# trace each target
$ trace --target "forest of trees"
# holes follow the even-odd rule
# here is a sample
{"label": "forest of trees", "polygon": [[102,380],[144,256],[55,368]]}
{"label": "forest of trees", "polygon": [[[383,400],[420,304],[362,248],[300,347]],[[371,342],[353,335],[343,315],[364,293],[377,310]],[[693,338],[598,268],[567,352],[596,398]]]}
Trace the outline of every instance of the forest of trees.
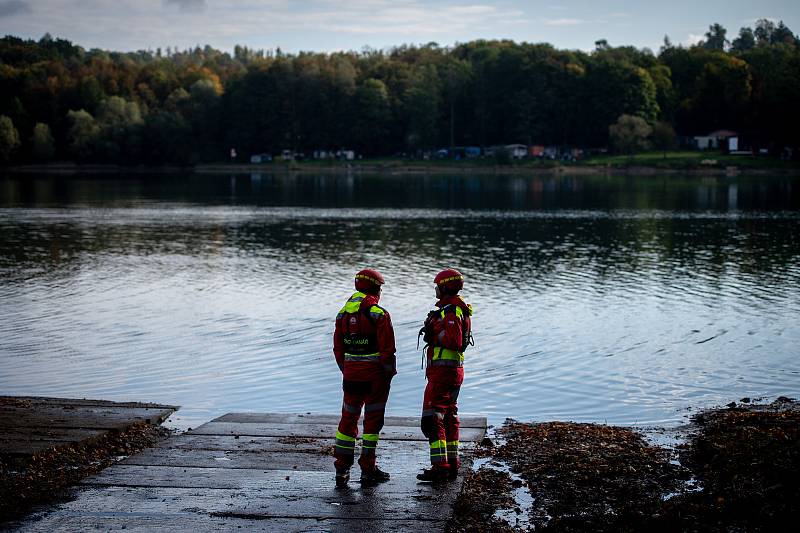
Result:
{"label": "forest of trees", "polygon": [[386,51],[287,54],[237,46],[232,55],[210,48],[120,53],[85,49],[46,34],[39,42],[8,36],[0,40],[0,163],[43,162],[54,160],[131,164],[188,164],[227,160],[230,148],[235,148],[242,159],[265,152],[353,149],[366,156],[383,156],[451,146],[484,146],[513,143],[600,148],[609,146],[609,129],[623,114],[642,118],[665,144],[673,135],[698,135],[725,128],[768,139],[775,147],[800,146],[800,44],[796,35],[783,24],[760,19],[754,28],[744,28],[730,41],[724,27],[712,24],[703,42],[690,47],[672,45],[667,37],[659,53],[598,41],[594,52],[559,50],[550,45],[494,41],[475,41],[450,47],[402,46]]}

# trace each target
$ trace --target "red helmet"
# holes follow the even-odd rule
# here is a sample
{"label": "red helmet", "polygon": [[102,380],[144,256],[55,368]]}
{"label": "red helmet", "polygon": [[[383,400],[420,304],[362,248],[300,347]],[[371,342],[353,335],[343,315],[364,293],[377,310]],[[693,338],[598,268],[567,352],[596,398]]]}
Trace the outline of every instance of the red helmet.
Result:
{"label": "red helmet", "polygon": [[463,288],[464,282],[464,276],[458,271],[454,269],[447,269],[442,271],[435,277],[434,282],[436,286],[445,289],[450,293],[455,294]]}
{"label": "red helmet", "polygon": [[355,276],[355,289],[367,293],[376,293],[381,285],[385,283],[383,276],[377,271],[373,269],[365,269],[358,272]]}

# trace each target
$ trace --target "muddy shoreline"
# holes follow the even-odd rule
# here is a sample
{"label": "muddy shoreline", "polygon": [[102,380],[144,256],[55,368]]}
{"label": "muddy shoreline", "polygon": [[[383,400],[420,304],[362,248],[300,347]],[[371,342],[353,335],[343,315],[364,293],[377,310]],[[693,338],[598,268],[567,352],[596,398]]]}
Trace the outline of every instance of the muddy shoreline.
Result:
{"label": "muddy shoreline", "polygon": [[800,518],[800,403],[782,396],[771,403],[754,404],[748,399],[696,414],[685,431],[686,441],[674,446],[658,446],[633,429],[600,425],[557,422],[525,423],[509,420],[496,431],[497,444],[477,449],[480,467],[467,477],[456,505],[454,518],[447,530],[451,533],[474,531],[545,531],[549,532],[604,531],[773,531]]}

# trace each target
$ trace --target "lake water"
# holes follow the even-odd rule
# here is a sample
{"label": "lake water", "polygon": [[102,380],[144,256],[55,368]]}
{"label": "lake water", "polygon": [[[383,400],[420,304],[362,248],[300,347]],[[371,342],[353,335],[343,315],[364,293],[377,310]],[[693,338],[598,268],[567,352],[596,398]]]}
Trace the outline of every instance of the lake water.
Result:
{"label": "lake water", "polygon": [[381,302],[392,314],[397,340],[399,374],[394,381],[387,414],[418,415],[425,383],[416,346],[417,332],[434,299],[432,279],[441,268],[455,266],[468,277],[463,294],[474,306],[475,346],[466,353],[466,379],[460,399],[461,413],[485,413],[495,425],[507,417],[529,420],[566,420],[633,425],[676,425],[697,409],[747,397],[800,396],[800,179],[788,177],[423,176],[247,174],[243,175],[55,176],[0,176],[0,394],[61,396],[160,402],[184,406],[170,424],[185,428],[230,411],[339,412],[340,376],[331,352],[334,315],[352,291],[352,274],[366,266],[380,269],[387,281]]}

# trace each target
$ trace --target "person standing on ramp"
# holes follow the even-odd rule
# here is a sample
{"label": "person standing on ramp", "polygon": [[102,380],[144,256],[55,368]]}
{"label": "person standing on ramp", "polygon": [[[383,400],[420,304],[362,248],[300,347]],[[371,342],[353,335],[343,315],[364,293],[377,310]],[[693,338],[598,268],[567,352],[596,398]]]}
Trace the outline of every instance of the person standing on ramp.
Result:
{"label": "person standing on ramp", "polygon": [[388,311],[378,305],[384,279],[380,273],[372,269],[365,269],[355,275],[355,291],[337,314],[334,337],[334,354],[343,378],[343,399],[341,419],[336,434],[334,451],[337,487],[346,487],[349,480],[349,471],[354,462],[359,417],[363,407],[364,417],[361,452],[359,462],[362,485],[388,481],[390,476],[376,466],[376,450],[380,432],[384,424],[384,413],[389,394],[391,380],[396,373],[395,341],[393,328]]}
{"label": "person standing on ramp", "polygon": [[434,309],[429,314],[420,332],[426,344],[427,384],[425,388],[421,421],[421,429],[429,441],[431,468],[417,475],[417,479],[427,482],[437,482],[457,478],[460,462],[458,457],[459,435],[459,425],[457,400],[464,377],[463,363],[466,347],[473,345],[471,329],[472,306],[466,303],[458,294],[464,284],[464,276],[456,269],[445,269],[434,278],[437,301]]}

